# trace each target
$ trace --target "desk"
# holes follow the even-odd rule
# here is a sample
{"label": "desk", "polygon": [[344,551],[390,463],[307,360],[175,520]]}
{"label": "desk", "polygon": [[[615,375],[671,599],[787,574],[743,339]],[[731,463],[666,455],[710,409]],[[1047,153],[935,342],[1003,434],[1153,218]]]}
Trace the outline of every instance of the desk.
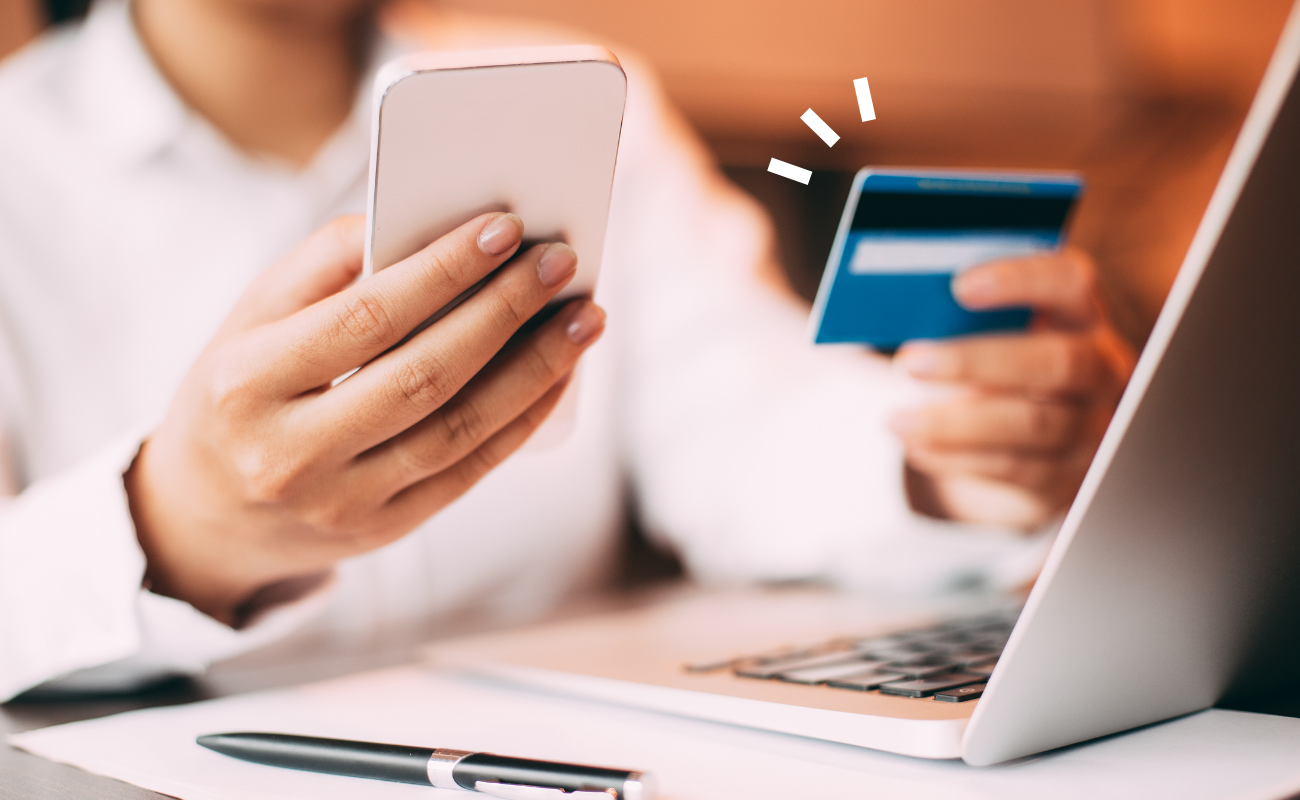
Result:
{"label": "desk", "polygon": [[[216,666],[200,680],[179,679],[138,694],[120,697],[65,699],[22,699],[0,706],[0,735],[143,708],[174,705],[349,674],[360,670],[411,662],[415,656],[414,647],[394,647],[381,652],[353,653],[322,651],[278,664],[246,663],[242,660]],[[95,798],[99,800],[165,800],[164,796],[27,754],[0,742],[0,800],[55,800],[63,798]]]}
{"label": "desk", "polygon": [[[137,709],[174,705],[317,681],[377,668],[410,663],[417,660],[422,637],[395,631],[391,636],[368,647],[347,647],[328,642],[307,642],[280,649],[275,647],[218,664],[199,679],[178,679],[137,694],[102,697],[51,698],[27,696],[0,706],[0,800],[52,800],[93,797],[99,800],[166,800],[165,796],[48,761],[13,748],[2,741],[5,735],[63,723],[96,718]],[[653,602],[663,596],[689,590],[683,581],[656,581],[660,575],[672,575],[672,570],[653,565],[646,571],[625,576],[633,588],[575,600],[554,611],[547,619],[559,619]],[[453,637],[467,631],[453,627],[442,632]]]}
{"label": "desk", "polygon": [[[198,681],[179,680],[133,696],[117,698],[83,698],[75,700],[26,699],[0,707],[0,731],[13,732],[76,720],[98,717],[132,709],[177,704],[269,688],[288,686],[385,666],[409,663],[415,657],[415,647],[399,645],[357,653],[322,645],[312,650],[305,650],[289,658],[272,653],[256,654],[220,665]],[[0,744],[0,799],[95,797],[119,800],[163,797],[158,794],[46,761]]]}

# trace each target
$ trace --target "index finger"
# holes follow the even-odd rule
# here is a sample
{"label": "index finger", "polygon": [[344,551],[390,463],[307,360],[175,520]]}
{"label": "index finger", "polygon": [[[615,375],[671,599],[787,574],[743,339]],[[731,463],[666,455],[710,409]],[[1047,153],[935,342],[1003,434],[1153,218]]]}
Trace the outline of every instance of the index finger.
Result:
{"label": "index finger", "polygon": [[[480,216],[460,226],[415,254],[340,293],[319,302],[281,323],[275,337],[286,344],[275,357],[278,389],[285,394],[296,394],[317,388],[384,353],[432,315],[479,283],[514,254],[522,240],[523,224],[517,215],[499,212]],[[285,353],[292,360],[287,366],[283,360]]]}
{"label": "index finger", "polygon": [[1084,326],[1096,321],[1100,312],[1095,290],[1095,270],[1089,257],[1077,248],[1066,248],[1060,251],[993,261],[973,267],[957,275],[952,282],[952,294],[966,309],[977,310],[1014,306],[1028,306],[1045,313],[1055,321],[1070,326]]}
{"label": "index finger", "polygon": [[1040,331],[1027,334],[998,334],[966,337],[944,341],[915,341],[905,344],[895,357],[899,367],[920,379],[970,384],[991,390],[1021,393],[1039,397],[1075,397],[1093,395],[1109,390],[1114,382],[1114,376],[1105,354],[1093,338],[1085,335],[1055,331]]}

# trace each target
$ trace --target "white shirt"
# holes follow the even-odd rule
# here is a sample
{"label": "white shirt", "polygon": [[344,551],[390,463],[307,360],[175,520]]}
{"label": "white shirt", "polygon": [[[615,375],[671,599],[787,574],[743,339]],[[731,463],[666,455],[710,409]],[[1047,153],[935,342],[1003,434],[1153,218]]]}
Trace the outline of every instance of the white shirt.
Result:
{"label": "white shirt", "polygon": [[616,550],[628,482],[651,532],[678,547],[693,575],[710,581],[822,579],[923,592],[980,580],[1004,586],[1033,575],[1044,539],[942,523],[912,513],[903,494],[900,446],[885,427],[889,413],[919,395],[884,359],[854,348],[813,348],[805,338],[806,309],[765,287],[756,276],[770,253],[770,224],[752,201],[723,181],[698,141],[667,107],[647,72],[629,63],[629,97],[598,300],[610,312],[606,337],[583,360],[574,432],[557,448],[519,452],[460,499],[399,542],[340,564],[331,585],[238,631],[140,587],[145,563],[135,537],[121,477],[153,422],[161,419],[181,378],[251,279],[319,225],[339,213],[363,212],[368,151],[365,104],[302,171],[242,153],[181,102],[154,67],[121,0],[103,0],[83,24],[47,35],[0,65],[0,444],[12,499],[0,505],[0,700],[54,679],[85,685],[139,680],[164,672],[198,672],[211,662],[286,636],[324,633],[362,643],[375,632],[405,627],[424,634],[451,619],[516,620],[540,613],[568,593],[602,578]]}

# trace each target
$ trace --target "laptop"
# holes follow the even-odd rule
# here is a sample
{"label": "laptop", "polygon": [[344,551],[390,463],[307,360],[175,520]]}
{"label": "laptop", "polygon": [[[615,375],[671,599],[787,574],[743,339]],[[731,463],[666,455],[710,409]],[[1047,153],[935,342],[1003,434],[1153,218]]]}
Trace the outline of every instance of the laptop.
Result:
{"label": "laptop", "polygon": [[1204,709],[1230,695],[1264,694],[1300,682],[1300,381],[1300,19],[1300,4],[1293,11],[1207,210],[1102,444],[1023,608],[1013,601],[956,614],[917,614],[904,629],[890,630],[854,617],[851,600],[812,601],[800,595],[619,613],[517,633],[482,636],[432,648],[435,660],[527,685],[607,701],[930,758],[961,758],[973,766],[998,763]]}

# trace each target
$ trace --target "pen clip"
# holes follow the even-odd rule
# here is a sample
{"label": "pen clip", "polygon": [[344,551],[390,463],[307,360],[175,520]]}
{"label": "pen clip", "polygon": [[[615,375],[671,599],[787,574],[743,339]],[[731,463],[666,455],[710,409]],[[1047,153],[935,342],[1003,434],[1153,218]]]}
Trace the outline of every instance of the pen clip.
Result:
{"label": "pen clip", "polygon": [[582,791],[566,792],[559,788],[481,781],[477,781],[474,786],[476,791],[506,800],[613,800],[616,796],[613,792],[599,791]]}

